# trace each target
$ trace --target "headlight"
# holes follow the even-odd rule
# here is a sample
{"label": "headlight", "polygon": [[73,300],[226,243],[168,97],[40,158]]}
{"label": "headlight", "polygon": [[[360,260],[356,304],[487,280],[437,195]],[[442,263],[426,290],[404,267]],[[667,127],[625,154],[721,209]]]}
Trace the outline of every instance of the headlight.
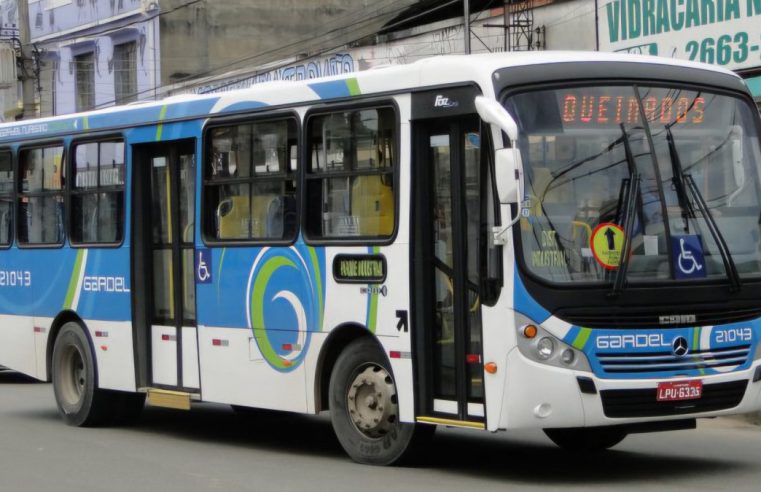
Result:
{"label": "headlight", "polygon": [[554,345],[552,339],[548,337],[542,337],[538,342],[536,347],[536,351],[539,358],[543,360],[547,360],[553,355],[554,351]]}
{"label": "headlight", "polygon": [[518,347],[521,353],[530,360],[543,364],[581,371],[591,372],[591,368],[585,354],[560,340],[538,325],[520,314],[516,314],[516,322]]}
{"label": "headlight", "polygon": [[576,358],[574,349],[564,349],[561,355],[561,362],[562,362],[566,365],[570,366],[574,363]]}

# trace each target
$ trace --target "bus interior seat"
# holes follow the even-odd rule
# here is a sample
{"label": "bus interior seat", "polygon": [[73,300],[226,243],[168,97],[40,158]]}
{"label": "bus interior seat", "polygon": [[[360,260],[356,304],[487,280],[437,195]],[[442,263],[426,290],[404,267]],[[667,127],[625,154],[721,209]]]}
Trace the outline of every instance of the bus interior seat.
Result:
{"label": "bus interior seat", "polygon": [[232,196],[222,200],[217,207],[216,215],[217,223],[217,238],[222,239],[227,239],[244,238],[248,237],[249,207],[249,196]]}
{"label": "bus interior seat", "polygon": [[359,234],[363,236],[388,236],[393,232],[394,216],[394,196],[392,186],[384,182],[384,176],[370,175],[356,177],[352,186],[352,215],[359,217]]}
{"label": "bus interior seat", "polygon": [[252,201],[251,220],[251,235],[255,238],[278,238],[282,237],[282,214],[281,210],[282,206],[280,196],[272,194],[254,196]]}
{"label": "bus interior seat", "polygon": [[284,222],[295,223],[295,215],[288,216],[288,210],[295,210],[293,203],[293,197],[283,197],[273,194],[257,195],[251,200],[246,196],[231,196],[221,201],[217,207],[216,215],[217,223],[217,238],[224,239],[248,238],[250,224],[251,238],[283,238]]}

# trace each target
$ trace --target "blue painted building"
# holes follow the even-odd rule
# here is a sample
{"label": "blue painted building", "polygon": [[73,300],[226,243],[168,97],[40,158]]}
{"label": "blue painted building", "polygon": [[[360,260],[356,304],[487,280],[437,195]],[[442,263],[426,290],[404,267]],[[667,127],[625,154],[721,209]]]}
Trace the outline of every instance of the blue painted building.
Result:
{"label": "blue painted building", "polygon": [[44,116],[69,113],[156,97],[154,90],[160,83],[160,60],[158,18],[159,7],[157,2],[142,0],[38,0],[29,2],[31,40],[40,50],[40,114]]}

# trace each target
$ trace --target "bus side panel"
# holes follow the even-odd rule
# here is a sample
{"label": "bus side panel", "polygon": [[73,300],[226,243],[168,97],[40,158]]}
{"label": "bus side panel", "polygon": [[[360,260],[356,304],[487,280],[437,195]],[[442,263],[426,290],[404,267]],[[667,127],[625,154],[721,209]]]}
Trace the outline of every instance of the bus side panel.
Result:
{"label": "bus side panel", "polygon": [[[400,418],[406,422],[414,421],[414,401],[412,391],[412,371],[409,326],[397,317],[397,312],[409,311],[409,252],[408,245],[402,241],[388,246],[370,247],[326,247],[327,284],[323,330],[314,336],[317,343],[309,350],[310,354],[307,358],[307,397],[310,405],[315,403],[316,367],[318,356],[328,333],[337,326],[350,324],[361,327],[377,340],[390,363],[395,377],[400,410]],[[366,255],[383,256],[386,261],[386,279],[381,283],[342,283],[336,281],[333,275],[334,260],[339,255]],[[398,357],[390,357],[391,352],[398,353]]]}
{"label": "bus side panel", "polygon": [[13,247],[3,252],[3,260],[0,264],[0,315],[3,321],[0,331],[0,364],[28,375],[41,379],[46,379],[45,359],[39,360],[38,354],[46,352],[38,348],[46,341],[49,324],[37,324],[35,317],[56,316],[65,305],[66,286],[70,278],[75,256],[67,249],[24,250]]}
{"label": "bus side panel", "polygon": [[389,295],[380,299],[378,312],[381,313],[380,324],[383,328],[379,333],[393,335],[393,338],[384,337],[383,341],[387,348],[387,356],[392,351],[399,352],[399,358],[390,358],[396,386],[401,422],[415,422],[414,371],[412,359],[411,313],[410,309],[411,297],[410,244],[411,210],[412,140],[410,120],[411,116],[411,98],[408,94],[395,97],[400,112],[399,153],[399,176],[397,234],[393,245],[381,249],[388,262],[388,274],[385,284],[389,290]]}
{"label": "bus side panel", "polygon": [[98,369],[98,384],[99,388],[125,391],[136,391],[135,371],[131,322],[121,322],[86,320],[86,324],[94,347]]}
{"label": "bus side panel", "polygon": [[200,369],[204,400],[240,405],[302,412],[306,411],[306,376],[303,362],[306,353],[311,350],[312,334],[320,328],[325,288],[325,264],[323,251],[298,243],[292,247],[210,248],[210,277],[203,283],[197,282],[197,290]]}
{"label": "bus side panel", "polygon": [[88,329],[97,361],[98,383],[100,388],[128,391],[136,390],[131,317],[130,252],[128,247],[76,250],[80,269],[76,283],[72,283],[72,302],[71,307],[83,321]]}
{"label": "bus side panel", "polygon": [[33,329],[33,318],[28,316],[17,316],[2,314],[0,318],[0,365],[43,380],[45,375],[39,376],[36,360],[35,341]]}

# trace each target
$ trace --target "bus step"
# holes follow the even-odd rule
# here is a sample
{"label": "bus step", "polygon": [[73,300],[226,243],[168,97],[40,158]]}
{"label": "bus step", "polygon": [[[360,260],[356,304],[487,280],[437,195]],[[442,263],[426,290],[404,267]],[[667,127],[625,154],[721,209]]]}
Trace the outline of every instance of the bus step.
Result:
{"label": "bus step", "polygon": [[152,406],[184,410],[190,410],[191,406],[191,395],[190,393],[153,388],[149,388],[147,391],[147,403]]}
{"label": "bus step", "polygon": [[485,429],[485,425],[483,422],[471,421],[466,421],[433,417],[427,416],[418,416],[415,421],[422,423],[444,425],[450,427],[457,427],[475,429]]}

